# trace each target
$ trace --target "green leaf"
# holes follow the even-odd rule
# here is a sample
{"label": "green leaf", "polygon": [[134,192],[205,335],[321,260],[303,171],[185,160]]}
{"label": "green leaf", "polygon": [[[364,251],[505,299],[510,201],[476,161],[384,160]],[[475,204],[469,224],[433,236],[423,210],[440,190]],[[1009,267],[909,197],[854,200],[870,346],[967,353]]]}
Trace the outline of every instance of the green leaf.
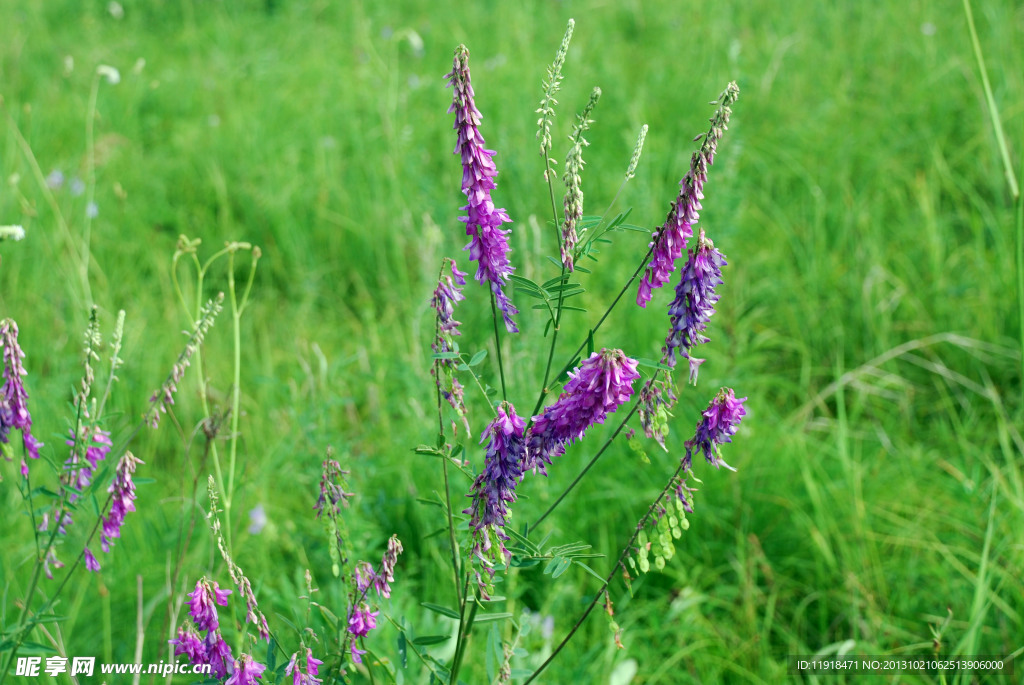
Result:
{"label": "green leaf", "polygon": [[578,272],[590,275],[592,273],[590,270],[585,268],[578,265],[574,265],[574,272]]}
{"label": "green leaf", "polygon": [[659,362],[650,359],[642,358],[636,359],[638,366],[659,369],[659,370],[672,371],[673,368]]}
{"label": "green leaf", "polygon": [[137,478],[133,476],[132,481],[137,485],[146,484],[150,484],[158,482],[157,479],[151,478],[147,478],[143,477],[141,478]]}
{"label": "green leaf", "polygon": [[564,265],[558,260],[549,255],[548,254],[547,259],[550,261],[558,268],[561,269]]}
{"label": "green leaf", "polygon": [[434,353],[431,355],[433,359],[437,360],[458,359],[460,356],[459,352],[450,351],[446,352]]}
{"label": "green leaf", "polygon": [[267,669],[272,672],[275,670],[277,662],[276,648],[277,644],[272,635],[267,646],[267,651],[265,659]]}
{"label": "green leaf", "polygon": [[506,527],[505,532],[514,540],[521,545],[532,554],[537,554],[541,550],[537,546],[526,537],[521,534],[510,527]]}
{"label": "green leaf", "polygon": [[436,613],[458,620],[460,616],[458,612],[451,608],[431,603],[420,603],[425,608]]}
{"label": "green leaf", "polygon": [[508,277],[518,288],[525,292],[531,291],[539,293],[542,289],[535,282],[527,278],[513,274]]}
{"label": "green leaf", "polygon": [[571,274],[567,273],[550,279],[540,286],[546,290],[550,289],[554,286],[564,282],[568,280],[571,276]]}
{"label": "green leaf", "polygon": [[647,234],[651,233],[651,230],[646,228],[634,225],[628,224],[623,224],[617,228],[620,230],[643,233]]}
{"label": "green leaf", "polygon": [[474,624],[479,624],[503,620],[511,617],[514,615],[509,612],[502,612],[498,613],[493,613],[477,614],[474,620]]}
{"label": "green leaf", "polygon": [[553,570],[552,574],[552,578],[557,578],[570,568],[572,564],[572,560],[568,558],[561,558],[557,567]]}
{"label": "green leaf", "polygon": [[442,643],[450,639],[451,635],[434,635],[430,636],[426,636],[418,637],[412,640],[412,644],[416,646],[428,646]]}
{"label": "green leaf", "polygon": [[407,646],[405,631],[400,631],[397,638],[397,650],[400,664],[402,669],[404,670],[408,667]]}
{"label": "green leaf", "polygon": [[475,366],[479,364],[485,359],[487,355],[487,349],[483,349],[476,352],[468,363],[469,367]]}

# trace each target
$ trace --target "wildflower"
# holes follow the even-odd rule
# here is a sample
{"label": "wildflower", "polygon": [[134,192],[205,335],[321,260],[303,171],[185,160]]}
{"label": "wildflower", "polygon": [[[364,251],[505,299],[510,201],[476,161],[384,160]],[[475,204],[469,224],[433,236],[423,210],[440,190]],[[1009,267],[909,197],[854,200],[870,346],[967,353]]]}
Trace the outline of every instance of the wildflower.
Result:
{"label": "wildflower", "polygon": [[640,392],[640,402],[638,411],[643,429],[646,437],[655,439],[663,449],[667,449],[664,443],[669,431],[668,419],[671,415],[670,411],[677,400],[670,377],[667,374],[658,379],[652,378],[647,381]]}
{"label": "wildflower", "polygon": [[552,64],[547,71],[547,79],[543,82],[544,94],[536,113],[541,115],[537,122],[538,128],[537,137],[540,141],[540,154],[546,157],[550,151],[552,146],[551,127],[555,114],[554,107],[557,102],[553,95],[559,90],[562,77],[562,70],[575,25],[574,20],[570,18],[563,39]]}
{"label": "wildflower", "polygon": [[306,648],[306,654],[304,658],[306,662],[306,671],[303,673],[300,663],[297,652],[293,654],[289,663],[285,670],[286,675],[293,674],[293,685],[314,685],[322,682],[322,680],[314,677],[318,674],[318,668],[323,662],[313,657],[310,648]]}
{"label": "wildflower", "polygon": [[[19,331],[16,322],[8,318],[0,322],[0,344],[3,348],[3,377],[4,383],[0,393],[0,442],[7,443],[10,429],[15,428],[21,431],[24,450],[33,459],[39,459],[39,450],[43,445],[31,435],[32,420],[27,407],[28,395],[21,378],[27,374],[22,362],[25,356],[18,342]],[[21,469],[23,476],[27,476],[27,465],[23,460]]]}
{"label": "wildflower", "polygon": [[675,367],[677,354],[690,361],[690,381],[695,384],[699,367],[704,360],[695,358],[690,354],[696,346],[709,340],[703,333],[710,318],[716,312],[714,307],[720,296],[715,292],[716,286],[722,283],[721,267],[727,263],[723,254],[719,252],[701,230],[697,248],[689,251],[689,259],[682,271],[675,298],[669,307],[671,326],[664,350],[664,364]]}
{"label": "wildflower", "polygon": [[[493,575],[492,564],[500,557],[502,562],[507,565],[512,557],[502,542],[509,539],[504,530],[509,513],[507,504],[516,501],[515,488],[522,479],[525,448],[525,423],[516,413],[511,403],[503,402],[497,409],[497,416],[485,430],[482,440],[489,438],[484,468],[474,481],[470,496],[473,504],[462,512],[471,515],[470,526],[473,530],[474,547],[473,552]],[[492,543],[492,535],[497,543],[496,550]]]}
{"label": "wildflower", "polygon": [[53,578],[51,567],[56,568],[64,568],[64,563],[59,560],[56,555],[56,551],[54,547],[51,547],[47,553],[43,563],[44,567],[44,572],[47,578],[52,580]]}
{"label": "wildflower", "polygon": [[637,362],[618,350],[602,349],[583,362],[565,385],[562,394],[556,402],[545,409],[542,415],[533,417],[533,424],[527,437],[527,448],[524,460],[524,470],[532,469],[546,475],[545,465],[550,464],[552,457],[561,455],[569,444],[582,437],[588,428],[597,423],[603,423],[607,414],[613,412],[633,395],[632,383],[640,376],[636,370]]}
{"label": "wildflower", "polygon": [[[110,437],[110,433],[95,426],[82,426],[80,441],[74,440],[74,430],[70,429],[71,439],[66,440],[66,444],[72,447],[71,455],[65,462],[67,484],[80,491],[87,487],[91,482],[92,477],[100,461],[104,460],[112,448],[113,444]],[[81,444],[86,444],[85,453],[85,464],[82,463],[79,454]],[[69,492],[68,499],[72,502],[76,501],[79,495],[75,492]],[[86,437],[91,429],[91,439]]]}
{"label": "wildflower", "polygon": [[[449,258],[444,259],[437,287],[431,300],[431,306],[437,313],[435,339],[431,348],[437,355],[457,352],[453,337],[461,334],[458,328],[461,323],[454,319],[454,305],[465,298],[459,286],[464,286],[466,274],[458,270],[455,261]],[[461,419],[468,435],[470,430],[465,408],[463,387],[455,375],[458,365],[458,360],[454,358],[436,358],[431,371],[438,389],[442,396]],[[450,262],[450,274],[445,273],[445,268]],[[454,432],[455,425],[453,420],[452,427]]]}
{"label": "wildflower", "polygon": [[375,576],[372,567],[368,562],[361,561],[356,564],[353,575],[356,586],[357,592],[364,595],[368,589],[372,584]]}
{"label": "wildflower", "polygon": [[380,572],[374,576],[374,586],[380,596],[386,598],[390,598],[390,583],[394,581],[393,573],[397,560],[398,555],[403,552],[403,548],[399,540],[396,535],[392,535],[388,542],[387,549],[382,559]]}
{"label": "wildflower", "polygon": [[707,461],[717,467],[724,466],[731,470],[735,470],[722,460],[720,446],[731,441],[731,436],[735,434],[742,419],[747,413],[743,405],[747,398],[736,399],[731,388],[722,388],[702,414],[702,419],[698,422],[694,438],[685,442],[684,471],[690,468],[694,451],[703,452]]}
{"label": "wildflower", "polygon": [[686,513],[693,513],[693,507],[694,497],[693,493],[698,489],[690,487],[686,480],[687,471],[680,477],[675,489],[675,494]]}
{"label": "wildflower", "polygon": [[234,660],[232,656],[230,647],[223,638],[219,631],[215,630],[208,633],[206,640],[206,652],[211,669],[211,674],[218,678],[224,678],[228,673],[229,667],[233,665]]}
{"label": "wildflower", "polygon": [[177,633],[178,637],[169,641],[175,647],[174,652],[174,656],[184,655],[194,664],[198,665],[208,663],[208,659],[206,645],[193,626],[179,626]]}
{"label": "wildflower", "polygon": [[348,628],[348,632],[355,637],[365,637],[371,629],[376,628],[376,617],[380,612],[371,612],[366,604],[363,604],[361,608],[354,611],[349,619]]}
{"label": "wildflower", "polygon": [[344,477],[348,475],[349,471],[341,469],[340,464],[332,459],[324,460],[320,486],[320,493],[317,503],[314,507],[319,519],[323,513],[325,506],[329,506],[329,512],[336,516],[340,513],[340,505],[348,506],[348,500],[353,494],[344,491]]}
{"label": "wildflower", "polygon": [[145,419],[148,425],[154,429],[158,427],[161,413],[166,413],[168,406],[174,404],[173,396],[177,389],[178,383],[183,379],[186,368],[190,365],[190,361],[222,308],[224,294],[220,292],[215,299],[208,301],[204,307],[184,349],[173,366],[171,373],[160,388],[150,398],[150,408],[145,415]]}
{"label": "wildflower", "polygon": [[563,205],[565,219],[562,226],[561,255],[562,264],[567,271],[574,271],[574,253],[578,240],[576,225],[583,215],[583,199],[581,174],[584,164],[582,156],[583,147],[590,145],[582,135],[593,121],[588,118],[601,95],[601,88],[594,88],[591,96],[582,113],[578,117],[570,139],[573,143],[566,158],[563,180],[566,190]]}
{"label": "wildflower", "polygon": [[46,183],[47,187],[53,190],[56,190],[62,187],[65,181],[65,175],[58,169],[53,169],[46,178]]}
{"label": "wildflower", "polygon": [[262,504],[260,504],[249,511],[250,525],[248,528],[248,532],[253,535],[257,535],[261,533],[268,521],[268,517]]}
{"label": "wildflower", "polygon": [[468,203],[463,209],[468,215],[460,218],[471,240],[465,249],[469,250],[471,259],[478,262],[476,280],[482,284],[489,282],[498,307],[502,313],[507,330],[514,333],[518,330],[512,318],[518,312],[502,289],[513,270],[508,258],[508,231],[500,229],[502,224],[512,222],[505,209],[495,209],[490,192],[497,186],[493,180],[498,171],[492,159],[496,151],[486,149],[485,142],[478,128],[482,116],[475,104],[468,63],[469,51],[463,44],[456,49],[452,71],[446,75],[449,86],[453,88],[453,101],[448,111],[456,114],[454,127],[458,134],[455,152],[461,156],[463,167],[462,191],[467,195]]}
{"label": "wildflower", "polygon": [[7,240],[19,241],[24,239],[26,235],[24,228],[20,225],[0,225],[0,241]]}
{"label": "wildflower", "polygon": [[266,668],[266,666],[255,661],[248,655],[242,654],[239,660],[235,660],[233,664],[233,672],[231,676],[225,683],[225,685],[254,685]]}
{"label": "wildflower", "polygon": [[83,552],[86,569],[90,571],[96,572],[100,571],[100,566],[97,560],[87,546]]}
{"label": "wildflower", "polygon": [[708,168],[713,162],[718,143],[725,131],[731,114],[731,105],[738,99],[739,87],[732,81],[717,100],[718,108],[710,120],[712,125],[706,135],[699,150],[693,154],[689,171],[681,182],[681,190],[671,207],[665,224],[654,233],[650,245],[653,254],[638,291],[637,304],[643,308],[651,298],[652,290],[667,283],[675,267],[675,261],[683,254],[688,240],[693,234],[693,226],[698,220]]}
{"label": "wildflower", "polygon": [[227,599],[232,590],[220,589],[218,583],[209,581],[205,576],[196,583],[194,591],[188,595],[192,599],[186,603],[190,605],[190,614],[198,629],[210,632],[217,630],[219,626],[216,605],[227,606]]}
{"label": "wildflower", "polygon": [[135,471],[138,464],[145,464],[141,460],[137,459],[130,451],[126,451],[119,461],[116,470],[115,479],[108,489],[112,497],[111,510],[102,522],[101,547],[104,552],[108,552],[113,539],[120,536],[120,531],[127,513],[135,511],[134,501],[136,498],[135,485],[131,477]]}
{"label": "wildflower", "polygon": [[265,640],[269,640],[269,628],[264,615],[259,610],[250,582],[246,576],[242,575],[239,568],[238,572],[239,578],[238,583],[239,595],[245,600],[247,612],[245,621],[251,623],[256,626],[260,637]]}

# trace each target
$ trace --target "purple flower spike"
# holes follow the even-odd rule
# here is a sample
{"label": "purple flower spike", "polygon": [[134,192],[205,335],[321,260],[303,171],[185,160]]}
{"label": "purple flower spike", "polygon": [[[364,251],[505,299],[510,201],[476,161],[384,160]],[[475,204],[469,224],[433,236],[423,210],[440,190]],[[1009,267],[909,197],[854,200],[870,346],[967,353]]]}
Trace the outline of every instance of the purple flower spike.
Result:
{"label": "purple flower spike", "polygon": [[212,631],[207,635],[206,642],[206,649],[212,674],[218,678],[224,678],[228,673],[229,669],[233,664],[234,660],[232,656],[230,647],[224,640],[219,631]]}
{"label": "purple flower spike", "polygon": [[[323,662],[313,657],[310,649],[306,647],[306,656],[302,659],[298,659],[298,653],[293,653],[291,660],[285,670],[285,675],[293,675],[293,685],[315,685],[323,682],[321,679],[315,677],[318,673],[318,668]],[[301,660],[306,662],[306,672],[303,672],[300,664]]]}
{"label": "purple flower spike", "polygon": [[403,552],[403,547],[396,535],[392,535],[388,542],[387,549],[382,559],[380,572],[374,576],[373,583],[379,595],[385,598],[390,598],[390,583],[394,581],[394,570],[397,563],[398,555]]}
{"label": "purple flower spike", "polygon": [[519,332],[511,316],[519,313],[502,289],[514,270],[509,261],[508,230],[501,229],[502,223],[512,223],[505,209],[495,208],[490,193],[496,186],[494,179],[498,173],[492,158],[496,153],[485,148],[486,143],[479,130],[482,115],[476,107],[468,63],[469,50],[461,44],[455,51],[452,71],[445,77],[453,91],[453,101],[447,112],[456,114],[454,128],[458,134],[455,154],[460,155],[463,167],[462,191],[467,196],[468,204],[462,208],[468,215],[460,218],[471,240],[465,249],[469,250],[471,259],[478,262],[476,279],[480,284],[489,283],[509,332]]}
{"label": "purple flower spike", "polygon": [[747,413],[743,405],[747,398],[736,399],[731,388],[722,388],[702,414],[702,419],[698,422],[694,438],[685,442],[684,471],[690,468],[694,451],[703,452],[707,461],[717,467],[724,466],[731,470],[736,471],[721,459],[720,445],[731,442],[731,438],[736,432],[740,422]]}
{"label": "purple flower spike", "polygon": [[231,676],[225,683],[225,685],[256,685],[256,681],[260,679],[263,672],[267,666],[254,661],[249,655],[242,654],[239,660],[235,660],[233,666],[233,672]]}
{"label": "purple flower spike", "polygon": [[228,596],[233,591],[225,589],[220,589],[216,582],[211,582],[204,577],[198,581],[193,592],[188,595],[192,599],[186,603],[190,605],[190,614],[197,628],[209,632],[216,631],[219,626],[216,607],[215,605],[226,606]]}
{"label": "purple flower spike", "polygon": [[99,572],[101,568],[97,560],[91,551],[86,547],[83,552],[86,569],[93,572]]}
{"label": "purple flower spike", "polygon": [[[497,416],[485,430],[482,440],[489,438],[484,469],[477,477],[468,496],[472,498],[472,505],[462,512],[471,515],[470,526],[473,530],[474,547],[472,553],[482,561],[486,569],[493,575],[492,565],[499,560],[506,566],[512,557],[502,542],[509,539],[504,530],[509,513],[508,504],[517,500],[515,489],[523,477],[523,465],[526,448],[524,420],[517,416],[512,403],[504,402],[497,408]],[[492,546],[493,541],[497,541],[497,547]]]}
{"label": "purple flower spike", "polygon": [[[39,448],[44,445],[34,438],[31,433],[32,420],[27,407],[28,395],[21,378],[27,373],[22,364],[25,355],[18,342],[19,329],[16,323],[11,319],[4,319],[0,325],[0,344],[3,348],[3,376],[4,384],[0,392],[0,442],[8,442],[9,431],[13,428],[21,431],[25,452],[33,459],[39,459]],[[23,460],[21,469],[23,476],[27,477],[27,465]]]}
{"label": "purple flower spike", "polygon": [[721,275],[721,267],[727,264],[724,255],[717,250],[702,229],[696,250],[690,250],[689,259],[681,274],[681,279],[676,289],[676,296],[669,308],[671,327],[664,350],[664,364],[674,367],[677,361],[677,355],[690,360],[690,381],[695,384],[699,366],[705,360],[693,358],[690,353],[696,346],[709,340],[703,333],[711,317],[715,312],[714,306],[720,298],[715,291],[716,287],[723,282]]}
{"label": "purple flower spike", "polygon": [[112,503],[110,511],[102,523],[101,546],[104,552],[109,552],[113,539],[120,536],[120,531],[127,513],[135,511],[134,501],[136,498],[135,485],[131,477],[139,464],[145,464],[127,450],[118,463],[114,481],[108,489],[112,496]]}
{"label": "purple flower spike", "polygon": [[380,612],[371,612],[366,604],[363,604],[361,608],[354,611],[349,620],[348,627],[348,632],[355,637],[365,637],[369,631],[375,629],[377,625],[376,618]]}
{"label": "purple flower spike", "polygon": [[174,651],[175,656],[183,655],[187,657],[191,663],[198,665],[209,663],[206,646],[203,640],[196,631],[194,627],[190,625],[188,626],[180,626],[177,633],[178,637],[169,641],[175,646]]}
{"label": "purple flower spike", "polygon": [[[436,312],[437,327],[432,349],[435,353],[442,354],[456,351],[454,336],[462,335],[458,329],[461,323],[454,319],[454,306],[465,298],[459,285],[464,287],[466,274],[458,270],[455,261],[449,258],[444,259],[437,287],[431,300],[431,306]],[[438,389],[443,397],[462,421],[468,437],[471,433],[465,407],[463,387],[456,377],[459,360],[454,358],[439,358],[434,361],[431,371]],[[453,419],[451,428],[456,432],[456,426]],[[450,264],[450,274],[447,268]]]}
{"label": "purple flower spike", "polygon": [[698,220],[708,168],[713,162],[718,143],[728,126],[732,105],[738,97],[739,87],[732,81],[717,100],[718,108],[710,120],[711,126],[704,139],[699,150],[693,154],[689,170],[681,182],[680,192],[672,204],[666,222],[654,233],[650,244],[653,254],[638,291],[637,304],[643,308],[650,299],[654,288],[659,288],[668,282],[675,267],[675,262],[686,251],[687,242],[693,235],[693,226]]}
{"label": "purple flower spike", "polygon": [[527,448],[524,460],[524,471],[532,469],[546,475],[545,465],[551,464],[551,457],[562,455],[569,444],[582,437],[587,429],[596,423],[603,423],[607,414],[613,412],[633,395],[632,383],[638,378],[637,361],[628,357],[620,350],[603,349],[584,361],[565,386],[557,402],[545,409],[542,415],[533,417],[534,422],[527,437]]}

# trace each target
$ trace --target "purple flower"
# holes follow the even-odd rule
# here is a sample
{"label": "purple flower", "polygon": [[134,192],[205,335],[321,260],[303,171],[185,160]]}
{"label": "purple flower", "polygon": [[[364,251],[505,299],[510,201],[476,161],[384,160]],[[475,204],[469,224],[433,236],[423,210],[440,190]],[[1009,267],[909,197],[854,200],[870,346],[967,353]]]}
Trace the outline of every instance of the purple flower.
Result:
{"label": "purple flower", "polygon": [[[28,395],[21,378],[27,374],[22,362],[25,356],[18,342],[19,331],[16,322],[11,319],[4,319],[0,324],[0,344],[3,348],[3,375],[4,383],[0,393],[0,442],[7,442],[11,427],[22,431],[23,445],[27,455],[34,459],[39,459],[39,448],[43,446],[31,434],[32,420],[27,407]],[[22,475],[27,477],[27,465],[23,460],[22,467]]]}
{"label": "purple flower", "polygon": [[361,561],[356,564],[353,575],[357,591],[361,594],[365,594],[372,584],[375,576],[372,566],[367,562]]}
{"label": "purple flower", "polygon": [[174,651],[174,656],[185,655],[193,664],[200,665],[209,663],[206,645],[193,626],[179,626],[177,633],[178,637],[169,641],[175,646]]}
{"label": "purple flower", "polygon": [[355,637],[364,637],[377,626],[376,617],[380,612],[371,612],[366,604],[363,604],[361,608],[353,611],[348,623],[348,632]]}
{"label": "purple flower", "polygon": [[86,547],[83,552],[86,569],[93,572],[97,572],[101,569],[100,565],[95,557],[88,547]]}
{"label": "purple flower", "polygon": [[327,507],[329,516],[334,517],[339,515],[341,506],[348,506],[348,500],[353,494],[344,491],[345,477],[349,475],[349,471],[341,469],[340,465],[336,460],[328,459],[322,463],[322,473],[320,483],[320,492],[317,503],[314,507],[319,519],[324,512],[324,508]]}
{"label": "purple flower", "polygon": [[293,674],[293,685],[314,685],[322,682],[322,680],[314,677],[318,674],[318,668],[323,662],[313,657],[310,649],[306,647],[306,654],[304,658],[306,662],[306,672],[303,672],[299,662],[298,653],[293,653],[291,660],[285,670],[286,675]]}
{"label": "purple flower", "polygon": [[[431,307],[436,311],[437,328],[432,350],[439,354],[453,353],[457,349],[453,337],[461,334],[458,328],[461,323],[454,319],[454,305],[465,298],[459,286],[465,286],[465,274],[457,269],[455,261],[446,257],[442,265],[438,285],[431,300]],[[431,371],[438,389],[443,397],[461,419],[468,435],[470,431],[463,395],[463,387],[455,375],[459,362],[454,358],[439,358],[434,361]],[[450,274],[444,272],[450,263]],[[456,428],[453,420],[452,427],[454,432]]]}
{"label": "purple flower", "polygon": [[385,598],[390,598],[390,583],[394,581],[394,569],[397,562],[398,555],[403,552],[403,548],[399,540],[396,535],[392,535],[388,542],[387,549],[382,559],[381,568],[380,572],[374,575],[373,584],[379,595]]}
{"label": "purple flower", "polygon": [[220,589],[217,582],[211,582],[203,576],[196,584],[194,591],[188,595],[192,599],[186,603],[190,605],[190,614],[198,629],[209,632],[216,631],[219,626],[216,605],[226,606],[228,596],[233,591],[225,589]]}
{"label": "purple flower", "polygon": [[[75,441],[73,429],[69,431],[72,435],[71,439],[66,440],[66,444],[72,447],[71,455],[65,462],[67,474],[67,484],[81,491],[89,485],[99,462],[105,459],[113,447],[109,431],[105,431],[95,426],[91,427],[91,439],[87,436],[90,432],[90,427],[83,425],[79,441]],[[85,449],[85,464],[81,463],[80,454],[82,444],[87,445]],[[79,495],[72,491],[69,495],[69,501],[73,502],[77,500]]]}
{"label": "purple flower", "polygon": [[356,642],[353,640],[350,645],[350,655],[353,663],[358,664],[362,664],[362,655],[366,655],[367,651],[358,648]]}
{"label": "purple flower", "polygon": [[505,210],[495,208],[490,193],[496,186],[494,179],[498,172],[492,158],[497,153],[487,149],[478,127],[482,116],[476,107],[468,62],[469,50],[462,44],[455,51],[453,70],[445,77],[453,91],[453,101],[447,112],[456,114],[454,128],[458,134],[455,153],[460,155],[463,166],[462,192],[468,197],[468,204],[460,209],[467,211],[467,216],[459,218],[467,227],[467,234],[472,238],[467,246],[471,259],[478,262],[476,280],[481,284],[489,282],[508,331],[517,332],[512,316],[518,313],[502,289],[514,269],[509,262],[508,230],[501,230],[501,224],[512,222]]}
{"label": "purple flower", "polygon": [[693,154],[689,170],[681,182],[681,189],[676,199],[672,204],[665,224],[654,233],[650,244],[653,254],[638,291],[637,304],[643,308],[651,298],[652,290],[668,282],[675,267],[675,261],[682,256],[688,240],[693,234],[693,226],[698,220],[708,168],[713,162],[718,143],[727,127],[731,112],[731,106],[738,97],[739,90],[734,82],[729,84],[718,100],[719,107],[711,119],[711,126],[699,150]]}
{"label": "purple flower", "polygon": [[257,535],[261,533],[268,521],[265,509],[261,503],[249,511],[250,525],[248,528],[248,532],[253,535]]}
{"label": "purple flower", "polygon": [[646,437],[655,439],[663,449],[667,449],[664,443],[669,431],[668,419],[671,415],[670,411],[677,401],[670,375],[666,374],[657,379],[649,379],[640,391],[640,402],[638,411],[643,429]]}
{"label": "purple flower", "polygon": [[704,360],[691,357],[692,348],[709,340],[703,333],[710,318],[715,312],[714,306],[720,297],[715,291],[716,287],[723,282],[720,268],[727,263],[723,254],[719,252],[701,230],[697,248],[690,251],[688,261],[682,272],[680,281],[676,288],[676,296],[669,308],[671,328],[667,338],[663,361],[670,366],[675,367],[677,353],[690,361],[690,381],[695,384],[699,366]]}
{"label": "purple flower", "polygon": [[212,675],[218,678],[222,678],[226,676],[234,662],[229,645],[224,640],[219,631],[214,630],[208,633],[205,643]]}
{"label": "purple flower", "polygon": [[[512,557],[502,542],[509,539],[504,530],[509,513],[507,504],[516,501],[515,488],[523,477],[523,465],[526,448],[524,431],[525,423],[516,413],[511,403],[503,402],[497,409],[497,416],[486,429],[481,440],[489,438],[484,468],[474,481],[471,494],[472,505],[462,512],[471,515],[470,526],[473,530],[474,547],[473,554],[482,560],[488,571],[498,556],[506,566]],[[492,544],[492,534],[497,542],[496,550]]]}
{"label": "purple flower", "polygon": [[102,523],[101,546],[104,552],[109,552],[113,539],[120,536],[120,531],[127,513],[135,511],[134,501],[136,498],[135,485],[131,477],[135,471],[138,464],[145,464],[141,460],[137,459],[130,451],[126,451],[119,461],[116,470],[115,478],[108,490],[111,495],[112,502],[110,511]]}
{"label": "purple flower", "polygon": [[532,469],[546,475],[545,465],[550,465],[552,457],[561,455],[569,444],[582,437],[588,428],[597,423],[603,423],[607,414],[613,412],[633,395],[632,383],[640,376],[636,370],[637,362],[618,350],[603,349],[584,361],[565,386],[557,402],[545,408],[543,414],[532,418],[534,422],[527,437],[527,448],[524,460],[524,471]]}
{"label": "purple flower", "polygon": [[51,547],[43,561],[44,569],[44,573],[48,579],[53,579],[53,574],[51,569],[51,565],[55,568],[63,568],[65,564],[57,558],[55,548]]}
{"label": "purple flower", "polygon": [[242,654],[239,660],[235,660],[233,666],[233,672],[231,676],[225,683],[225,685],[256,685],[256,681],[260,679],[263,672],[267,666],[254,661],[249,655]]}
{"label": "purple flower", "polygon": [[707,461],[717,467],[724,466],[731,470],[735,470],[721,459],[720,446],[731,441],[731,436],[735,434],[742,419],[747,413],[743,405],[747,398],[736,399],[731,388],[722,388],[702,414],[702,419],[698,421],[694,438],[685,442],[686,454],[684,458],[684,471],[690,468],[694,451],[703,452]]}

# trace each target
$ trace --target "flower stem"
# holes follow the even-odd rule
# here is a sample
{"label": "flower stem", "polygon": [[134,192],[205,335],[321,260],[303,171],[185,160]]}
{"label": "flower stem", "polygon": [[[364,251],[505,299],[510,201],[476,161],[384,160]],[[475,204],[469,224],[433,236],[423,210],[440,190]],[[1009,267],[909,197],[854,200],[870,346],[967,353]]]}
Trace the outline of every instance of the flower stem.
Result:
{"label": "flower stem", "polygon": [[501,387],[502,399],[507,401],[505,377],[504,372],[502,354],[501,342],[498,324],[498,316],[494,292],[492,288],[490,294],[495,342],[496,354],[498,365]]}
{"label": "flower stem", "polygon": [[680,463],[666,485],[651,505],[639,523],[606,577],[602,585],[583,613],[558,646],[554,649],[549,657],[524,681],[522,685],[528,685],[536,679],[540,674],[557,656],[560,652],[571,640],[595,607],[633,547],[640,533],[644,529],[660,503],[672,487],[683,468],[683,462]]}

